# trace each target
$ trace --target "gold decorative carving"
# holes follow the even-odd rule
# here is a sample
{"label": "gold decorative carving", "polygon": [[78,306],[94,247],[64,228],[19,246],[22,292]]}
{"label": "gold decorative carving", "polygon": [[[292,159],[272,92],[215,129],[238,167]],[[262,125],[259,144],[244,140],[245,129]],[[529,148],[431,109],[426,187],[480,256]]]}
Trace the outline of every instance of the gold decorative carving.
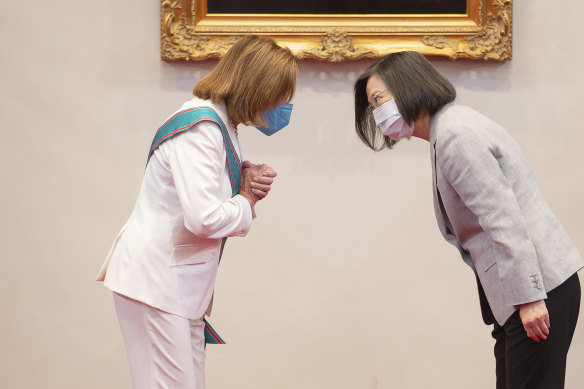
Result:
{"label": "gold decorative carving", "polygon": [[221,58],[234,43],[238,40],[239,36],[216,37],[207,35],[202,35],[195,33],[193,28],[188,22],[186,13],[182,12],[182,0],[162,0],[161,5],[161,46],[162,58],[166,60],[202,60],[212,58]]}
{"label": "gold decorative carving", "polygon": [[416,50],[426,55],[476,59],[505,60],[512,59],[512,0],[467,0],[467,14],[462,15],[342,15],[261,15],[207,14],[206,0],[161,0],[161,55],[164,60],[200,60],[222,57],[239,37],[249,34],[269,35],[281,44],[290,48],[299,59],[314,59],[335,62],[365,58],[377,58],[392,52],[404,50]]}
{"label": "gold decorative carving", "polygon": [[493,0],[493,4],[498,8],[498,13],[489,12],[486,19],[487,21],[483,27],[473,35],[467,36],[463,40],[449,39],[444,36],[423,36],[422,40],[424,44],[441,49],[449,48],[452,52],[449,56],[454,59],[459,58],[489,59],[500,60],[510,60],[512,57],[512,0]]}
{"label": "gold decorative carving", "polygon": [[327,60],[333,62],[365,58],[375,58],[380,56],[375,50],[362,48],[355,48],[352,42],[352,38],[344,32],[334,29],[321,36],[322,47],[302,51],[297,54],[298,59],[306,59],[308,58],[322,60]]}

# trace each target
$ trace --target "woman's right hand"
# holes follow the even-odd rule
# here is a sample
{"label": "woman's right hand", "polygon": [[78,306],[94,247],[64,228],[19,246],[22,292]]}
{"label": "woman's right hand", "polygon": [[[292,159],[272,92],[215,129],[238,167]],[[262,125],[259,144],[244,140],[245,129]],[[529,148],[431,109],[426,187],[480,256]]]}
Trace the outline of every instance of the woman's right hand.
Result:
{"label": "woman's right hand", "polygon": [[243,165],[242,178],[239,193],[241,195],[247,199],[252,207],[254,206],[256,202],[266,197],[277,174],[276,170],[265,164],[257,165],[245,160]]}
{"label": "woman's right hand", "polygon": [[549,335],[550,330],[550,320],[548,311],[544,299],[532,302],[523,304],[520,305],[520,317],[524,326],[527,336],[531,338],[533,341],[538,342],[546,340]]}

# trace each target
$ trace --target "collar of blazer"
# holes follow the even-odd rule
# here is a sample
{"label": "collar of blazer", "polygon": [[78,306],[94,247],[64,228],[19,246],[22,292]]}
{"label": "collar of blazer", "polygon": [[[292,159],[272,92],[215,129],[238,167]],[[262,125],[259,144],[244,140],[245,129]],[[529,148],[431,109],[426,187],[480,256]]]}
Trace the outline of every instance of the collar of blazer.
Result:
{"label": "collar of blazer", "polygon": [[454,105],[452,102],[446,104],[431,117],[429,123],[429,137],[431,149],[431,156],[434,161],[435,155],[435,144],[437,137],[437,130],[436,128],[438,124],[440,118],[448,109]]}

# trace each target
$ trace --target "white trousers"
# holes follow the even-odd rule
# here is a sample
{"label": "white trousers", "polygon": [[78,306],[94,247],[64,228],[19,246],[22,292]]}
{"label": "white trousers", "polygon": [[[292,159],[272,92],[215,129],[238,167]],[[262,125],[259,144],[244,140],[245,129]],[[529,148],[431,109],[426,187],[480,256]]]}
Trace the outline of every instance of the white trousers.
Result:
{"label": "white trousers", "polygon": [[191,320],[162,311],[145,304],[118,294],[114,292],[114,303],[126,348],[134,389],[204,389],[205,384],[204,375],[204,361],[205,357],[204,340],[204,324],[202,319],[196,320]]}

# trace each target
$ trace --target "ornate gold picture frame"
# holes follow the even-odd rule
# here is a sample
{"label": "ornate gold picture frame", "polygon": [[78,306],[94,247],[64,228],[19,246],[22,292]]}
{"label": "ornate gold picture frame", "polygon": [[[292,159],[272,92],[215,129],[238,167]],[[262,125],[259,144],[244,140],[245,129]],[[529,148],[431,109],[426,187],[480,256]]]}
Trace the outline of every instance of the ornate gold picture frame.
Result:
{"label": "ornate gold picture frame", "polygon": [[314,59],[334,62],[366,58],[378,58],[392,52],[404,50],[415,50],[429,56],[495,60],[501,61],[510,60],[512,56],[512,0],[466,0],[466,14],[248,14],[207,13],[207,0],[161,0],[161,55],[163,60],[202,60],[221,57],[239,37],[249,34],[267,35],[272,37],[281,44],[290,48],[299,59]]}

